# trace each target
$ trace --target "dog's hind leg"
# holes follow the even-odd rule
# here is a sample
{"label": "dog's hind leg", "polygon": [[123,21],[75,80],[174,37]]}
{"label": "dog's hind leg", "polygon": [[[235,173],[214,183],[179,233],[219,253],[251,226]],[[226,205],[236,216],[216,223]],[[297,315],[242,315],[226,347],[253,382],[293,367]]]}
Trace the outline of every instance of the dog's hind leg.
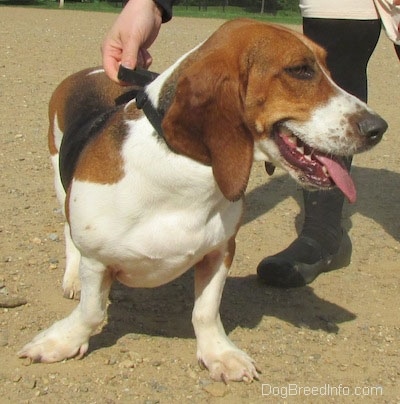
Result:
{"label": "dog's hind leg", "polygon": [[220,317],[219,310],[222,293],[228,271],[233,257],[235,245],[233,237],[226,248],[215,251],[205,256],[202,261],[195,266],[195,303],[192,316],[192,320],[197,340],[197,357],[200,365],[208,369],[213,379],[226,382],[230,380],[239,381],[251,381],[258,378],[257,369],[252,359],[245,353],[239,349],[230,341],[225,332]]}
{"label": "dog's hind leg", "polygon": [[64,233],[65,241],[66,261],[66,265],[62,283],[63,293],[64,297],[71,299],[75,299],[79,300],[80,298],[81,285],[79,277],[79,267],[81,256],[79,251],[73,242],[71,237],[69,224],[65,222]]}
{"label": "dog's hind leg", "polygon": [[[71,299],[79,299],[81,287],[79,276],[79,267],[81,255],[73,242],[71,237],[69,225],[67,221],[64,226],[65,249],[66,259],[66,263],[62,286],[64,297]],[[61,181],[59,170],[59,153],[51,155],[51,159],[54,171],[54,185],[56,192],[57,198],[60,204],[62,212],[65,218],[65,202],[66,194]]]}

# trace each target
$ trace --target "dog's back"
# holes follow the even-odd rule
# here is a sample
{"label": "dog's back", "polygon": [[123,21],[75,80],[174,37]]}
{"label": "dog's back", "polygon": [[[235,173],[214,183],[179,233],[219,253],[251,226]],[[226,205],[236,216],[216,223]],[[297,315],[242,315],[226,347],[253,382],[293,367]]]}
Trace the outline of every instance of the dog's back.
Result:
{"label": "dog's back", "polygon": [[132,86],[122,87],[109,80],[101,68],[93,68],[80,71],[68,77],[57,87],[52,96],[49,105],[49,124],[48,143],[51,156],[59,155],[59,168],[61,179],[64,189],[67,189],[73,175],[79,155],[87,143],[100,133],[109,118],[135,96],[138,86]]}

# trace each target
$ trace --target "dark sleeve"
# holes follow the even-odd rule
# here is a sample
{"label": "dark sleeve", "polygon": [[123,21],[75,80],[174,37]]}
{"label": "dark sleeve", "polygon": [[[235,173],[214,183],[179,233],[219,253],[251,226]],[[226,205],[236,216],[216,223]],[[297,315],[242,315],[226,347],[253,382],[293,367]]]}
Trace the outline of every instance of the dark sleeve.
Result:
{"label": "dark sleeve", "polygon": [[169,21],[172,17],[172,7],[175,1],[176,0],[154,0],[155,3],[161,8],[162,12],[162,22],[164,23]]}

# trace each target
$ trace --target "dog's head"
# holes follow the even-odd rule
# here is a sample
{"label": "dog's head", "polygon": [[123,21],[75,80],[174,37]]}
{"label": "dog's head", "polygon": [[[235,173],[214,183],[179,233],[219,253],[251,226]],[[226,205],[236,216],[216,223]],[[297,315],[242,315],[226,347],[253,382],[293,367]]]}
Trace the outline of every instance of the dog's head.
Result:
{"label": "dog's head", "polygon": [[305,188],[330,189],[337,184],[351,201],[355,199],[355,191],[348,173],[340,159],[368,149],[379,142],[387,127],[386,122],[368,108],[365,104],[341,89],[332,81],[326,66],[324,50],[300,34],[285,28],[249,20],[236,20],[225,24],[204,43],[180,62],[167,81],[162,91],[166,105],[160,105],[166,111],[163,126],[167,142],[172,149],[198,161],[212,166],[215,178],[223,194],[231,201],[241,197],[246,188],[253,159],[268,161],[284,168]]}

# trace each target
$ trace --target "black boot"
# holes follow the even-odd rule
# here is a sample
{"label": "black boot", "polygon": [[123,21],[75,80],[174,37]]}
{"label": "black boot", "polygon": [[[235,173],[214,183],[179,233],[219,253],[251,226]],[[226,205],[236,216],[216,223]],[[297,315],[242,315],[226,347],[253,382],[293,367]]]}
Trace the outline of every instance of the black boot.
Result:
{"label": "black boot", "polygon": [[[278,254],[263,259],[258,266],[257,273],[260,279],[268,285],[285,288],[303,286],[310,283],[320,274],[349,265],[351,256],[352,247],[349,235],[341,228],[341,216],[344,199],[342,192],[338,189],[330,191],[317,191],[313,192],[303,191],[305,211],[305,221],[300,235],[290,246]],[[351,160],[346,161],[346,167],[350,168]]]}

